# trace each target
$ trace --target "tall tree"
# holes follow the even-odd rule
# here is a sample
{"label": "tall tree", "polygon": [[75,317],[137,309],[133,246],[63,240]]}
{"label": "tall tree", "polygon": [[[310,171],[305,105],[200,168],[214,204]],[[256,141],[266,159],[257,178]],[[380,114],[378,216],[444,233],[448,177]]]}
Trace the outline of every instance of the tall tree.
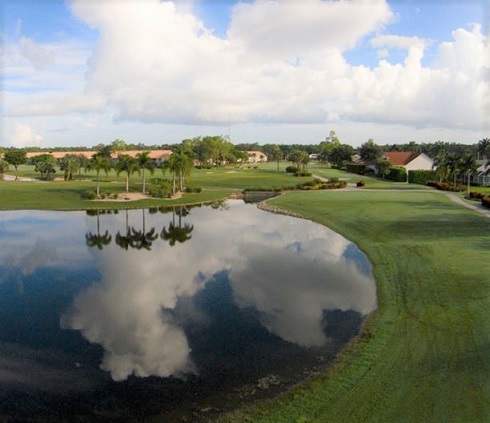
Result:
{"label": "tall tree", "polygon": [[41,173],[41,179],[46,180],[50,180],[55,172],[56,160],[51,154],[42,154],[32,158],[35,165],[35,171]]}
{"label": "tall tree", "polygon": [[15,179],[18,180],[18,166],[27,163],[27,154],[25,150],[21,149],[14,148],[10,148],[5,150],[4,155],[4,160],[15,167]]}
{"label": "tall tree", "polygon": [[110,168],[111,170],[111,165],[110,161],[107,157],[98,154],[94,154],[90,160],[86,164],[86,170],[92,170],[96,172],[96,196],[100,198],[100,178],[99,176],[101,171],[104,171],[107,177]]}
{"label": "tall tree", "polygon": [[121,172],[125,172],[126,184],[126,194],[130,193],[129,192],[129,180],[130,176],[134,173],[141,173],[138,164],[138,160],[126,154],[120,154],[115,165],[115,168],[118,176]]}
{"label": "tall tree", "polygon": [[150,153],[149,151],[144,151],[136,154],[136,158],[138,162],[138,165],[142,172],[142,193],[144,194],[146,193],[145,184],[146,183],[145,178],[145,170],[149,171],[151,175],[153,175],[155,168],[153,160],[149,157]]}
{"label": "tall tree", "polygon": [[375,143],[374,139],[369,139],[369,140],[360,146],[359,153],[361,157],[362,160],[367,161],[374,161],[379,158],[383,155],[383,151],[381,147]]}
{"label": "tall tree", "polygon": [[73,174],[79,171],[80,166],[80,162],[78,156],[74,154],[67,154],[59,160],[60,170],[64,171],[64,180],[73,180]]}

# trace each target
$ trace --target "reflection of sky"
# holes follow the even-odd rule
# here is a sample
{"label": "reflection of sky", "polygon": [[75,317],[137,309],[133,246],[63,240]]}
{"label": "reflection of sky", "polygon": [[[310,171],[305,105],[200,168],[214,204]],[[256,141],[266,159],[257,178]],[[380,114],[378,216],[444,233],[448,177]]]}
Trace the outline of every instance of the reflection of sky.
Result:
{"label": "reflection of sky", "polygon": [[[363,268],[350,260],[355,250],[347,240],[324,227],[304,220],[267,213],[238,201],[230,201],[228,211],[214,210],[209,207],[195,208],[181,222],[195,225],[191,240],[172,247],[161,239],[154,240],[150,250],[122,250],[114,241],[116,233],[126,234],[126,216],[130,227],[141,229],[144,217],[147,232],[154,226],[157,234],[172,221],[172,213],[154,214],[140,210],[121,211],[116,215],[101,214],[99,218],[100,232],[112,234],[112,243],[101,250],[85,247],[85,233],[97,231],[97,217],[78,213],[44,213],[31,215],[42,220],[30,219],[31,211],[17,219],[18,212],[3,216],[0,232],[15,253],[11,261],[2,247],[0,262],[4,267],[14,262],[31,272],[40,266],[57,266],[95,263],[101,276],[100,281],[79,292],[61,318],[62,328],[79,330],[87,340],[103,347],[104,355],[101,367],[110,372],[114,380],[122,380],[133,374],[140,376],[176,376],[198,371],[192,362],[189,342],[180,322],[171,311],[187,303],[187,312],[206,320],[201,311],[193,309],[191,299],[221,272],[227,272],[235,304],[242,308],[252,307],[257,310],[260,321],[268,331],[290,342],[303,346],[323,345],[327,340],[322,325],[323,310],[353,310],[365,315],[376,307],[374,284]],[[7,237],[6,233],[17,233],[14,239]]]}

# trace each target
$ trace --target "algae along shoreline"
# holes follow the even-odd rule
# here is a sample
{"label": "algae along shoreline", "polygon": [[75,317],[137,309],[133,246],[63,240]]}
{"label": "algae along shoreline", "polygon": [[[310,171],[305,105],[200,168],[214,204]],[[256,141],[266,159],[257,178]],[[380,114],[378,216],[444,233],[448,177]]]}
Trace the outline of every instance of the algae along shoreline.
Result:
{"label": "algae along shoreline", "polygon": [[485,422],[490,421],[490,298],[490,223],[486,217],[452,202],[445,196],[430,192],[293,192],[267,201],[269,205],[295,213],[329,227],[357,244],[367,255],[372,263],[378,291],[378,309],[367,321],[360,336],[349,345],[327,372],[294,388],[275,399],[239,410],[221,417],[219,423],[252,422],[256,423],[337,422]]}

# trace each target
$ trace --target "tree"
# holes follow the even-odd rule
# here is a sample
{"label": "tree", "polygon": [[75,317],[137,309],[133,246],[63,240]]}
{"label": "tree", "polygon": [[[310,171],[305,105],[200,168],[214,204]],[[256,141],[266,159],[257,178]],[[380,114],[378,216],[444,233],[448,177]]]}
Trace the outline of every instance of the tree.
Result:
{"label": "tree", "polygon": [[18,166],[26,163],[27,161],[27,154],[25,150],[21,149],[14,148],[10,148],[4,151],[4,160],[15,167],[15,178],[17,181],[18,175],[17,177]]}
{"label": "tree", "polygon": [[477,148],[478,158],[480,158],[484,160],[490,157],[490,138],[485,138],[479,141],[478,140]]}
{"label": "tree", "polygon": [[290,161],[296,164],[298,171],[306,172],[307,163],[309,162],[309,155],[305,150],[295,149],[289,154],[288,159]]}
{"label": "tree", "polygon": [[141,173],[138,164],[138,160],[126,154],[122,154],[118,156],[118,158],[115,167],[118,177],[121,172],[124,172],[126,175],[126,194],[130,193],[129,192],[129,180],[130,176],[134,173]]}
{"label": "tree", "polygon": [[359,153],[361,157],[362,160],[367,161],[374,161],[379,158],[383,155],[383,151],[381,147],[377,145],[373,139],[369,139],[369,140],[360,146]]}
{"label": "tree", "polygon": [[122,151],[126,151],[127,149],[127,145],[125,141],[120,139],[115,139],[111,144],[112,151],[117,152]]}
{"label": "tree", "polygon": [[8,170],[9,166],[8,162],[2,159],[0,159],[0,176],[3,177],[3,174]]}
{"label": "tree", "polygon": [[86,167],[87,170],[94,170],[96,173],[96,196],[100,198],[100,180],[99,176],[101,171],[104,171],[107,177],[110,168],[111,170],[111,165],[110,161],[107,157],[98,154],[94,154],[91,159],[87,162]]}
{"label": "tree", "polygon": [[378,174],[379,174],[384,178],[390,173],[391,163],[387,160],[382,158],[378,158],[376,161],[376,166]]}
{"label": "tree", "polygon": [[177,150],[172,153],[166,163],[165,168],[169,169],[172,174],[172,194],[175,195],[176,191],[176,181],[178,175],[179,181],[179,187],[180,191],[183,191],[183,187],[186,176],[189,174],[192,167],[192,160],[186,154]]}
{"label": "tree", "polygon": [[73,174],[79,171],[80,167],[80,161],[78,156],[74,154],[67,154],[59,160],[60,170],[64,171],[64,180],[73,180]]}
{"label": "tree", "polygon": [[147,170],[153,175],[155,168],[153,161],[150,157],[149,158],[150,152],[148,151],[144,151],[135,155],[138,162],[138,165],[142,172],[142,192],[144,195],[146,191],[145,188],[145,170]]}
{"label": "tree", "polygon": [[283,156],[280,148],[278,144],[274,144],[267,148],[264,145],[264,151],[267,155],[269,160],[272,161],[276,161],[276,169],[279,173],[279,163]]}
{"label": "tree", "polygon": [[352,146],[345,144],[340,144],[337,146],[333,147],[327,157],[327,159],[333,166],[342,167],[346,162],[350,162],[354,153],[354,149]]}
{"label": "tree", "polygon": [[56,160],[51,154],[42,154],[37,156],[32,159],[35,165],[35,171],[40,172],[42,180],[50,180],[55,172]]}

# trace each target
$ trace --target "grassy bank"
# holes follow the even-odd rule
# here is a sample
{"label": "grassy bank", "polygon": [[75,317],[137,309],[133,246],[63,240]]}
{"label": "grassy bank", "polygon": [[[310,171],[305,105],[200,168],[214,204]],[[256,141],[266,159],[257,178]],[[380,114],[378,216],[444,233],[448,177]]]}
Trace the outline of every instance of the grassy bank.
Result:
{"label": "grassy bank", "polygon": [[[429,190],[419,192],[420,186],[403,183],[404,191],[392,191],[403,185],[367,179],[366,189],[375,183],[377,190],[291,192],[268,201],[272,205],[292,211],[332,228],[357,244],[371,258],[378,286],[379,309],[369,320],[363,333],[344,353],[329,372],[300,386],[280,398],[222,417],[222,423],[426,422],[490,422],[490,255],[490,219],[453,203],[443,194]],[[270,165],[261,169],[220,169],[193,171],[191,178],[204,189],[201,194],[187,194],[179,200],[145,200],[134,202],[95,202],[81,199],[81,193],[94,188],[93,175],[87,175],[87,180],[72,182],[0,182],[0,209],[66,209],[144,207],[219,200],[238,189],[254,186],[269,188],[297,183],[297,178],[277,171]],[[122,192],[124,188],[123,178],[110,175],[102,184],[102,192]],[[310,171],[325,177],[346,177],[353,183],[358,176],[314,166]],[[139,191],[141,181],[135,176],[132,180],[131,190]]]}
{"label": "grassy bank", "polygon": [[221,422],[285,423],[332,422],[490,422],[490,263],[490,220],[449,201],[445,196],[431,192],[357,192],[305,192],[291,193],[268,201],[273,205],[298,213],[332,228],[358,244],[371,260],[378,285],[379,309],[369,320],[362,335],[350,347],[327,374],[308,382],[278,399],[224,417]]}

